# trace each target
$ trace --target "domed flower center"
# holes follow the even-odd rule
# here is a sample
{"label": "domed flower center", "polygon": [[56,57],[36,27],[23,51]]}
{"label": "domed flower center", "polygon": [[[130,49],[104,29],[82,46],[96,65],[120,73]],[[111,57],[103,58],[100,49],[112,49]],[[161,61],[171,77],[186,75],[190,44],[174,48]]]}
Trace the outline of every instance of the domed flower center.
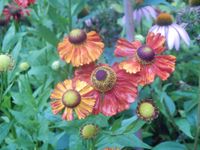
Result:
{"label": "domed flower center", "polygon": [[101,92],[105,92],[111,90],[115,84],[117,79],[116,74],[112,68],[107,66],[102,66],[98,67],[93,71],[91,76],[91,80],[95,89]]}
{"label": "domed flower center", "polygon": [[137,111],[137,113],[138,117],[144,120],[149,121],[153,120],[153,119],[157,118],[159,113],[157,108],[153,102],[152,100],[145,100],[141,102],[138,104]]}
{"label": "domed flower center", "polygon": [[143,3],[145,1],[143,0],[137,0],[134,2],[138,5]]}
{"label": "domed flower center", "polygon": [[81,136],[85,139],[90,139],[95,137],[98,131],[98,127],[97,126],[92,124],[87,124],[89,125],[86,125],[82,127],[80,133],[81,131]]}
{"label": "domed flower center", "polygon": [[62,100],[63,104],[67,107],[73,108],[79,105],[81,100],[81,96],[80,95],[77,91],[73,90],[69,90],[65,92],[62,98]]}
{"label": "domed flower center", "polygon": [[79,29],[75,29],[70,32],[68,37],[70,42],[74,44],[80,44],[84,42],[87,38],[87,35],[85,31]]}
{"label": "domed flower center", "polygon": [[137,57],[138,55],[139,60],[142,60],[140,61],[146,64],[150,63],[154,60],[155,54],[153,50],[154,49],[149,48],[151,47],[145,46],[140,46],[142,47],[138,48],[137,53]]}
{"label": "domed flower center", "polygon": [[104,70],[98,70],[96,73],[96,79],[99,81],[105,80],[107,76],[107,72]]}
{"label": "domed flower center", "polygon": [[160,26],[167,26],[172,24],[173,22],[173,18],[170,14],[166,13],[160,13],[157,18],[156,20],[156,24],[158,24]]}
{"label": "domed flower center", "polygon": [[9,70],[12,66],[12,61],[11,57],[7,55],[1,54],[0,57],[0,72]]}
{"label": "domed flower center", "polygon": [[145,102],[141,104],[139,108],[139,110],[140,114],[146,118],[152,117],[154,114],[155,109],[153,105],[151,103]]}

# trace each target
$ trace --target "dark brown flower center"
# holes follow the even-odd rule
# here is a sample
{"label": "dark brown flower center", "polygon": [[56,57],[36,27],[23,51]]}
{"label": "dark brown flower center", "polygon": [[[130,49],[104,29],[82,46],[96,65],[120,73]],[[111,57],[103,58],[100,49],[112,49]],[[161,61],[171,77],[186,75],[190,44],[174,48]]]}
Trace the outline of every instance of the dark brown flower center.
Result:
{"label": "dark brown flower center", "polygon": [[160,26],[167,26],[172,24],[173,23],[173,19],[171,15],[167,13],[160,13],[157,18],[156,20],[156,24],[158,24]]}
{"label": "dark brown flower center", "polygon": [[138,48],[137,53],[138,58],[145,63],[149,63],[153,61],[155,56],[155,54],[153,50],[154,49],[149,48],[151,47],[145,46],[140,46],[142,47]]}
{"label": "dark brown flower center", "polygon": [[95,89],[101,92],[105,92],[111,90],[115,84],[117,79],[116,74],[112,68],[107,66],[100,66],[102,67],[98,67],[93,71],[91,76],[91,80]]}
{"label": "dark brown flower center", "polygon": [[80,44],[84,42],[87,38],[87,35],[85,31],[79,29],[75,29],[70,32],[68,37],[70,42],[74,44]]}
{"label": "dark brown flower center", "polygon": [[68,90],[63,94],[62,101],[63,103],[66,107],[73,108],[79,105],[81,100],[81,96],[77,91],[73,90]]}

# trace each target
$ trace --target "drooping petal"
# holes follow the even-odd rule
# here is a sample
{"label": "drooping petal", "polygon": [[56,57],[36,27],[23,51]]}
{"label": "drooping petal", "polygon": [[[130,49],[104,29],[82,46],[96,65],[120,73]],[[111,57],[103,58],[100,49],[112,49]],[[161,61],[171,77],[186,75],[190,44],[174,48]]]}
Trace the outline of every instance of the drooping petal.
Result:
{"label": "drooping petal", "polygon": [[175,65],[176,57],[171,55],[164,55],[160,56],[156,56],[154,66],[155,73],[163,80],[166,80],[175,69]]}
{"label": "drooping petal", "polygon": [[177,32],[173,27],[169,27],[167,39],[168,47],[170,49],[172,49],[174,46],[177,38],[179,38],[179,36]]}
{"label": "drooping petal", "polygon": [[152,83],[154,81],[155,77],[156,73],[155,75],[154,68],[150,65],[145,65],[138,74],[139,76],[139,84],[142,85],[146,85]]}
{"label": "drooping petal", "polygon": [[190,45],[190,39],[186,31],[180,26],[174,23],[172,26],[177,30],[180,36],[184,41],[187,45]]}
{"label": "drooping petal", "polygon": [[68,37],[64,38],[64,40],[58,44],[58,52],[61,58],[62,59],[66,61],[68,63],[72,63],[72,65],[76,67],[88,64],[98,59],[102,53],[104,48],[104,45],[100,37],[96,32],[92,31],[88,33],[87,34],[87,38],[83,42],[78,44],[72,43],[70,42]]}
{"label": "drooping petal", "polygon": [[139,46],[140,48],[141,43],[138,41],[134,41],[136,42],[131,43],[124,39],[119,39],[117,42],[116,48],[114,52],[115,55],[119,57],[122,57],[131,56],[129,57],[133,56],[133,55],[136,51]]}

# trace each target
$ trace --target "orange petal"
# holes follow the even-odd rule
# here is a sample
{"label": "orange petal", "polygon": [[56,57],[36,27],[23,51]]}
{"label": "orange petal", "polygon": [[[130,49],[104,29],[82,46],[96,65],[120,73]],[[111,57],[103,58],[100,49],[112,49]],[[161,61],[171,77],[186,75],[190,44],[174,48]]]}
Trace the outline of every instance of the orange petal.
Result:
{"label": "orange petal", "polygon": [[115,55],[119,57],[133,56],[136,51],[138,47],[136,46],[139,46],[141,43],[138,41],[131,43],[124,39],[119,39],[117,42],[116,48],[114,52]]}
{"label": "orange petal", "polygon": [[147,37],[146,42],[148,46],[152,48],[155,52],[157,54],[159,54],[165,50],[164,43],[165,45],[165,37],[163,36],[159,33],[155,34],[151,32],[147,35]]}
{"label": "orange petal", "polygon": [[66,90],[68,90],[72,89],[72,80],[65,80],[63,83],[65,87]]}
{"label": "orange petal", "polygon": [[171,55],[164,55],[160,56],[156,56],[154,66],[156,74],[163,80],[166,80],[175,69],[175,65],[176,57]]}
{"label": "orange petal", "polygon": [[53,114],[56,114],[60,112],[64,107],[64,106],[60,100],[55,101],[51,102],[51,105]]}
{"label": "orange petal", "polygon": [[134,58],[127,60],[120,63],[119,65],[120,69],[122,69],[126,70],[126,72],[130,73],[134,73],[134,74],[140,71],[141,66],[139,62]]}
{"label": "orange petal", "polygon": [[155,74],[154,69],[152,66],[153,65],[144,65],[139,73],[139,84],[144,85],[149,84],[153,82],[155,78]]}
{"label": "orange petal", "polygon": [[83,95],[87,93],[88,93],[93,90],[93,87],[89,85],[85,82],[83,81],[77,80],[76,83],[76,88],[75,86],[76,91],[77,91],[81,94],[79,95]]}

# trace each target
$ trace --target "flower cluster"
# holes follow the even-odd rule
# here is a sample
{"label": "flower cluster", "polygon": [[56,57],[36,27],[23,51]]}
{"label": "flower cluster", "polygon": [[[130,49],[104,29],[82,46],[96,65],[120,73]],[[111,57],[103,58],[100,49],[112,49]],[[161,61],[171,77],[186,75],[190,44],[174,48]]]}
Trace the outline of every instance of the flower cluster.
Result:
{"label": "flower cluster", "polygon": [[26,8],[30,5],[35,3],[35,0],[15,0],[14,2],[16,3],[10,3],[5,6],[4,7],[2,14],[0,17],[0,26],[4,26],[8,24],[11,19],[14,19],[16,21],[22,20],[26,17],[24,16],[30,15],[30,10]]}
{"label": "flower cluster", "polygon": [[[96,61],[102,55],[104,48],[104,44],[101,40],[100,36],[94,31],[87,33],[83,30],[79,29],[74,29],[65,37],[63,41],[58,44],[58,51],[60,58],[67,63],[71,63],[75,68],[74,78],[57,84],[50,96],[52,100],[51,105],[53,113],[56,114],[63,111],[62,119],[67,120],[72,120],[75,118],[82,119],[91,114],[97,115],[97,114],[101,113],[106,116],[112,116],[130,108],[130,104],[134,103],[138,95],[138,85],[146,85],[152,83],[157,76],[161,78],[161,80],[166,80],[175,69],[175,65],[176,57],[163,54],[165,49],[165,37],[160,34],[155,34],[151,32],[147,35],[146,44],[143,44],[139,41],[128,42],[124,39],[120,39],[118,40],[114,54],[119,57],[125,57],[126,59],[119,63],[115,63],[111,66],[107,64],[97,63]],[[152,103],[146,103],[137,111],[141,115],[137,115],[142,119],[151,120],[157,116],[157,110]],[[144,111],[147,107],[149,111]],[[140,117],[144,114],[146,116]],[[150,112],[150,115],[146,114]]]}

